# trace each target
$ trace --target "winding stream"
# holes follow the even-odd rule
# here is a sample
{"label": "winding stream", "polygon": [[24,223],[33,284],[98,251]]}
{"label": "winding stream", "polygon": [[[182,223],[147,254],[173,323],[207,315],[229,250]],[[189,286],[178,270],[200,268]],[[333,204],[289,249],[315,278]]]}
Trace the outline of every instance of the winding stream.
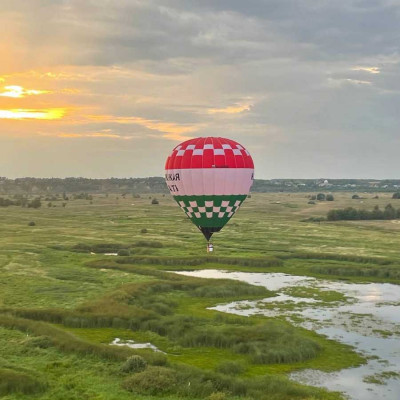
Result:
{"label": "winding stream", "polygon": [[[246,316],[255,315],[282,316],[295,325],[310,329],[340,342],[351,345],[369,359],[366,365],[330,373],[314,370],[303,370],[291,374],[291,378],[299,382],[342,392],[353,400],[400,400],[400,285],[374,283],[360,284],[321,280],[313,278],[276,273],[256,273],[234,272],[218,270],[176,272],[184,275],[207,278],[228,279],[243,281],[253,285],[262,286],[276,292],[276,296],[256,301],[240,301],[219,305],[212,308],[222,312]],[[327,295],[334,294],[328,302],[323,292]]]}

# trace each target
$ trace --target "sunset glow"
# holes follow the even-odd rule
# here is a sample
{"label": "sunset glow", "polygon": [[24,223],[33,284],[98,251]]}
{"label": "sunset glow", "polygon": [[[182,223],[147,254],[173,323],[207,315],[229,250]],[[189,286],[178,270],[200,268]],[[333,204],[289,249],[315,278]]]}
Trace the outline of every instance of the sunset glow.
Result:
{"label": "sunset glow", "polygon": [[50,120],[56,120],[61,118],[66,114],[66,110],[62,108],[56,108],[52,109],[42,109],[38,110],[32,109],[20,109],[0,110],[0,119],[13,119],[18,120],[27,119]]}
{"label": "sunset glow", "polygon": [[26,89],[20,86],[13,85],[11,86],[6,86],[4,87],[5,91],[1,93],[0,92],[0,96],[4,97],[21,98],[31,95],[37,95],[49,93],[49,91],[42,90]]}

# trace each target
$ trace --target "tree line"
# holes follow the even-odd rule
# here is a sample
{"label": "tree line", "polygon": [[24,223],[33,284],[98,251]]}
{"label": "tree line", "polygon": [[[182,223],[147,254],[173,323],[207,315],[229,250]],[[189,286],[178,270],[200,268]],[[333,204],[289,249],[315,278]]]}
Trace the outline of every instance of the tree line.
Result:
{"label": "tree line", "polygon": [[13,200],[6,198],[0,197],[0,207],[17,206],[25,207],[30,208],[40,208],[42,204],[40,198],[36,198],[32,200],[29,200],[25,197],[21,196]]}
{"label": "tree line", "polygon": [[395,209],[391,204],[387,204],[383,210],[376,206],[371,210],[360,209],[356,209],[352,207],[348,207],[343,209],[333,209],[328,212],[327,217],[327,221],[352,220],[387,220],[400,219],[400,209]]}

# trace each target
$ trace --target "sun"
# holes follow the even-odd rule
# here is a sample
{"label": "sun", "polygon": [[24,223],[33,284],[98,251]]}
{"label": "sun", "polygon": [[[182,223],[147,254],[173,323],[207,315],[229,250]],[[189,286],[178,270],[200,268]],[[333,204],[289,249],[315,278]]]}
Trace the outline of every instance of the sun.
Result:
{"label": "sun", "polygon": [[37,110],[33,109],[20,109],[0,110],[0,119],[14,119],[18,120],[29,119],[48,120],[52,120],[61,119],[65,115],[66,111],[64,108],[53,108],[49,109],[41,109]]}

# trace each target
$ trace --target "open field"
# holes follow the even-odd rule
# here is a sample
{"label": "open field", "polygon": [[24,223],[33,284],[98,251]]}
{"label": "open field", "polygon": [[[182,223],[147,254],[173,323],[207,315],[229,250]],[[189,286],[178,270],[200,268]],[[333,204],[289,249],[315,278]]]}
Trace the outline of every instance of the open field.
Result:
{"label": "open field", "polygon": [[[172,270],[216,269],[259,272],[278,272],[351,282],[373,282],[400,283],[400,220],[378,221],[304,222],[312,217],[325,217],[329,209],[349,207],[372,209],[375,205],[400,207],[400,200],[391,200],[391,194],[360,194],[365,199],[351,200],[352,193],[334,193],[335,201],[310,205],[305,193],[252,194],[225,228],[213,237],[215,254],[207,256],[203,237],[169,196],[158,195],[159,205],[152,205],[148,195],[139,198],[96,195],[92,201],[72,200],[63,209],[61,201],[52,201],[55,206],[36,209],[16,207],[0,208],[0,394],[6,399],[152,399],[160,395],[164,398],[211,399],[341,399],[340,394],[298,384],[286,378],[289,372],[307,368],[332,371],[361,364],[365,359],[349,347],[305,329],[293,326],[283,318],[258,316],[244,317],[228,315],[206,308],[231,301],[264,299],[274,294],[265,288],[225,279],[208,280],[174,274]],[[296,288],[290,291],[303,298],[312,297],[327,303],[346,300],[341,293]],[[116,338],[153,344],[164,353],[108,345]],[[147,362],[147,368],[135,373],[126,366],[126,358],[137,355]],[[103,255],[119,252],[128,256]]]}

